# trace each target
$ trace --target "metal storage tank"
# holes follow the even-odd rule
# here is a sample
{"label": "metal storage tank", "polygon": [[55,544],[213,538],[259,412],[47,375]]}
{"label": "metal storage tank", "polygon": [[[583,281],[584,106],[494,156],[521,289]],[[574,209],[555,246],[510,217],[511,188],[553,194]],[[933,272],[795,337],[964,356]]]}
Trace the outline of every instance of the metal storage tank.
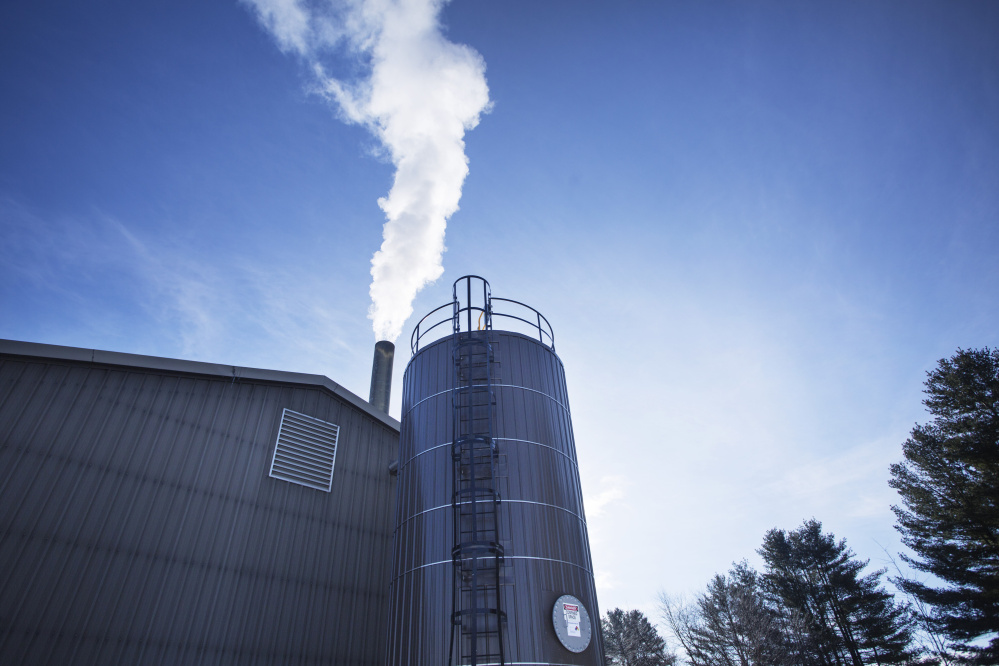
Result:
{"label": "metal storage tank", "polygon": [[388,662],[391,666],[420,666],[428,664],[595,665],[603,663],[597,601],[563,366],[554,349],[554,333],[543,315],[524,303],[493,297],[485,279],[467,275],[454,283],[453,300],[428,314],[417,326],[411,341],[413,355],[404,376],[389,633]]}

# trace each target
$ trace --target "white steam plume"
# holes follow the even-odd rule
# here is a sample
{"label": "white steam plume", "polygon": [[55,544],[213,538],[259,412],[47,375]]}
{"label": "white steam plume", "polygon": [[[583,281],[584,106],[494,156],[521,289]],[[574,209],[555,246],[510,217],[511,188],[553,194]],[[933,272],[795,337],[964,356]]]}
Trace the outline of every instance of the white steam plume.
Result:
{"label": "white steam plume", "polygon": [[[259,20],[274,36],[283,51],[298,54],[310,64],[322,92],[335,101],[347,121],[366,126],[383,144],[397,170],[389,194],[377,202],[386,215],[381,248],[373,256],[370,312],[376,339],[395,341],[412,311],[412,302],[419,290],[441,276],[446,222],[457,209],[463,183],[469,169],[464,150],[464,133],[478,124],[480,114],[488,110],[489,100],[482,57],[470,47],[449,42],[440,31],[439,12],[447,0],[242,0],[253,8]],[[341,46],[364,62],[368,76],[357,81],[342,81],[327,75],[320,59]]]}

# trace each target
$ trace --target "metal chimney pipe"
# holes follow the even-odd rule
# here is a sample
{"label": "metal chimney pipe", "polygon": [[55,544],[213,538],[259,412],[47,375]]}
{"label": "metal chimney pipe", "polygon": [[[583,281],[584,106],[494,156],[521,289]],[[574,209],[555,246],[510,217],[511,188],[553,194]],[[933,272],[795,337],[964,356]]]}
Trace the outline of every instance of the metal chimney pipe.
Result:
{"label": "metal chimney pipe", "polygon": [[375,409],[387,414],[389,408],[394,352],[394,343],[384,340],[377,342],[375,346],[369,397],[369,402]]}

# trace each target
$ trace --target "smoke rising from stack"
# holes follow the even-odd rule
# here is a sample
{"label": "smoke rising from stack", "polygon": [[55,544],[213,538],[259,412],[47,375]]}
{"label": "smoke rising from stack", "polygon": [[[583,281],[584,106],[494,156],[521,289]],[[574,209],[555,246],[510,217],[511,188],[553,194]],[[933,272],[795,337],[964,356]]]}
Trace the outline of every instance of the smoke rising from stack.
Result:
{"label": "smoke rising from stack", "polygon": [[[457,209],[468,167],[463,138],[466,131],[475,127],[490,105],[483,58],[471,48],[448,41],[441,32],[439,16],[444,0],[327,0],[315,3],[304,0],[243,0],[254,9],[260,22],[273,34],[281,50],[305,58],[315,75],[319,91],[335,103],[345,121],[365,126],[379,139],[396,169],[392,189],[377,202],[386,216],[381,247],[372,258],[369,314],[377,340],[396,341],[411,310],[416,293],[443,274],[442,258],[447,220]],[[368,76],[347,82],[327,75],[320,58],[342,48],[363,63]]]}

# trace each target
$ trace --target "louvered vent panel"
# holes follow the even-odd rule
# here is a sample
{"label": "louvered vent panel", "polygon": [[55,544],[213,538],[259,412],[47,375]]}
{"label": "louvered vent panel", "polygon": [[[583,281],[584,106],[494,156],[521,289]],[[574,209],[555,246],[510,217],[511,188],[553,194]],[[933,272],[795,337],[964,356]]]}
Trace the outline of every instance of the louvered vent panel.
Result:
{"label": "louvered vent panel", "polygon": [[329,492],[331,487],[339,427],[335,425],[288,409],[284,409],[269,476],[312,488]]}

